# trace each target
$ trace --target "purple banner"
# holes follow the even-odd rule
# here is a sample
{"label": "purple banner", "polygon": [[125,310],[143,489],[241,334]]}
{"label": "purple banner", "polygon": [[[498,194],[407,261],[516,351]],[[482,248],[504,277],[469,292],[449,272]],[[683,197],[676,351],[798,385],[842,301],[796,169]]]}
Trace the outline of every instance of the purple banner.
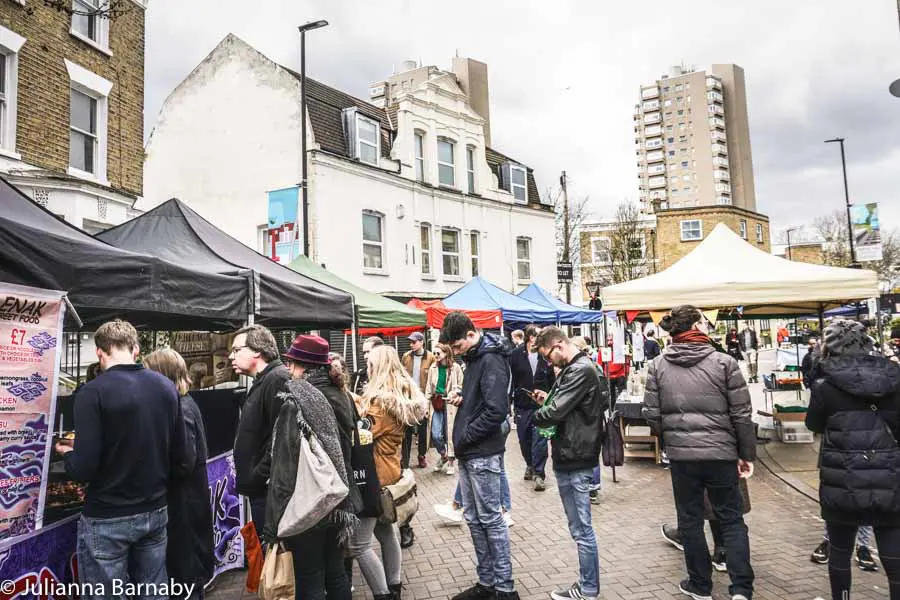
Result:
{"label": "purple banner", "polygon": [[[78,515],[74,515],[52,525],[10,541],[0,547],[0,600],[9,600],[18,596],[27,597],[46,597],[51,594],[56,600],[77,598],[79,594],[75,580],[77,569],[75,555]],[[31,594],[34,590],[52,591],[52,594],[43,593]]]}
{"label": "purple banner", "polygon": [[208,460],[207,470],[213,517],[213,536],[215,565],[213,578],[228,570],[244,568],[244,543],[240,532],[243,522],[243,505],[236,490],[236,474],[233,456],[234,452],[230,451]]}

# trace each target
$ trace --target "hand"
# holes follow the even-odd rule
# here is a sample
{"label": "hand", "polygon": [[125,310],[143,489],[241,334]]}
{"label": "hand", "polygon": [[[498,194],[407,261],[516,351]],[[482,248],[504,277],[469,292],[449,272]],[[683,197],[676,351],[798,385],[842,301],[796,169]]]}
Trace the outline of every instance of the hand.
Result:
{"label": "hand", "polygon": [[457,390],[452,390],[445,400],[450,404],[454,406],[459,407],[462,403],[463,398]]}
{"label": "hand", "polygon": [[535,402],[540,405],[544,404],[548,396],[548,393],[542,390],[535,390],[529,394]]}
{"label": "hand", "polygon": [[738,472],[739,478],[748,479],[753,476],[754,470],[754,463],[752,462],[739,459],[738,464]]}
{"label": "hand", "polygon": [[56,443],[54,447],[57,453],[63,456],[68,453],[74,450],[73,446],[68,443],[60,441]]}

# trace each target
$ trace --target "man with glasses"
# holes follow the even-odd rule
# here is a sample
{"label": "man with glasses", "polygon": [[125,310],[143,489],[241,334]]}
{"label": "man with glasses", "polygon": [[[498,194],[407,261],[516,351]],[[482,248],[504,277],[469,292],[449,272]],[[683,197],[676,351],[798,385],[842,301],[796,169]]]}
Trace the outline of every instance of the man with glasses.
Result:
{"label": "man with glasses", "polygon": [[601,380],[592,360],[583,352],[558,327],[545,327],[536,338],[536,346],[541,356],[560,371],[549,393],[535,389],[533,396],[536,402],[542,405],[534,415],[534,424],[552,435],[551,441],[554,473],[571,535],[577,546],[580,571],[579,580],[567,589],[550,593],[553,600],[570,600],[597,599],[599,592],[599,554],[592,524],[590,494],[594,468],[598,466],[601,449],[604,413],[609,405],[608,387]]}
{"label": "man with glasses", "polygon": [[273,431],[282,403],[280,396],[290,378],[289,372],[280,360],[275,339],[268,329],[259,325],[251,325],[238,331],[233,340],[230,354],[231,366],[237,374],[251,376],[254,380],[243,405],[234,448],[234,459],[237,482],[237,491],[248,498],[251,513],[258,535],[262,535],[264,525],[271,457],[270,451]]}

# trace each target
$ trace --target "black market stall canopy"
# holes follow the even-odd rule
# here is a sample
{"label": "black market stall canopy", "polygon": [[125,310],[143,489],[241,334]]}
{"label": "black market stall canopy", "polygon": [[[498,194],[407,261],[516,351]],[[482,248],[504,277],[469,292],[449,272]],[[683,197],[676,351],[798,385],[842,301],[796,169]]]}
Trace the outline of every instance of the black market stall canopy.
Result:
{"label": "black market stall canopy", "polygon": [[145,253],[210,274],[241,275],[245,277],[252,295],[252,311],[256,322],[270,326],[349,327],[353,320],[353,300],[351,295],[278,264],[235,239],[213,225],[178,199],[171,199],[148,212],[95,236],[117,247]]}
{"label": "black market stall canopy", "polygon": [[138,327],[173,330],[233,327],[246,319],[247,282],[245,277],[196,270],[145,253],[126,251],[97,240],[41,207],[5,180],[0,179],[0,280],[11,283],[65,291],[87,329],[115,317],[126,318]]}

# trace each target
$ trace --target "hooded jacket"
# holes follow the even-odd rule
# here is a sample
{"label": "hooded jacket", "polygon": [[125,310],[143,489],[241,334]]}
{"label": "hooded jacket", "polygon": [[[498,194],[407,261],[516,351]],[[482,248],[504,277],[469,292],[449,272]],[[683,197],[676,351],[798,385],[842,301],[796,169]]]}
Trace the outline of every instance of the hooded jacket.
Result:
{"label": "hooded jacket", "polygon": [[602,437],[604,412],[609,406],[609,394],[607,382],[601,380],[598,370],[592,360],[580,351],[560,373],[551,391],[552,401],[546,403],[535,413],[534,422],[538,427],[557,426],[557,431],[551,442],[554,468],[561,471],[572,471],[596,467],[599,463]]}
{"label": "hooded jacket", "polygon": [[650,363],[645,390],[643,415],[654,429],[661,432],[668,457],[672,461],[733,460],[741,459],[751,461],[756,457],[755,431],[751,418],[752,407],[749,391],[737,361],[732,357],[717,351],[712,345],[693,343],[674,343],[655,360]]}
{"label": "hooded jacket", "polygon": [[507,420],[509,412],[508,397],[510,385],[510,374],[507,358],[511,349],[509,342],[491,334],[482,334],[481,340],[463,356],[466,367],[462,391],[462,403],[458,410],[453,429],[453,442],[457,458],[470,459],[495,455],[504,452],[506,436],[509,431]]}
{"label": "hooded jacket", "polygon": [[900,450],[896,441],[900,435],[900,366],[883,357],[857,354],[825,358],[816,364],[806,424],[810,430],[823,434],[820,462],[820,500],[822,517],[826,520],[851,525],[900,526]]}

